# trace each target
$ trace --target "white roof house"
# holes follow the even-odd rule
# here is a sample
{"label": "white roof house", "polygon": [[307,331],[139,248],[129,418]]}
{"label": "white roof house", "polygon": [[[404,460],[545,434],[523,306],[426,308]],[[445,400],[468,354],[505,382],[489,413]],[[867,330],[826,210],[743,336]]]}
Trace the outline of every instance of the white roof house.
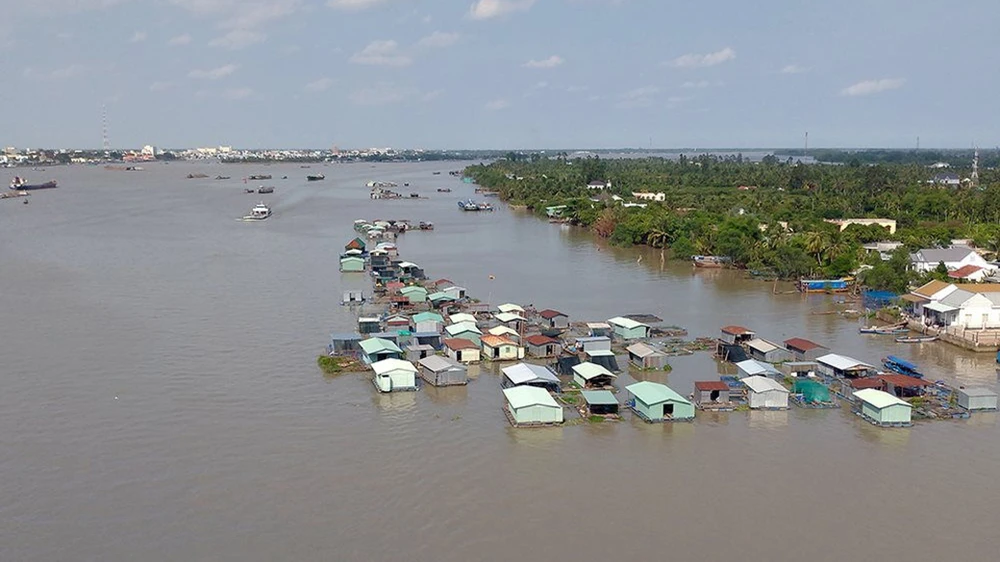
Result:
{"label": "white roof house", "polygon": [[506,326],[501,325],[489,329],[488,331],[491,335],[500,336],[517,337],[519,336],[518,332]]}
{"label": "white roof house", "polygon": [[468,322],[461,322],[459,323],[453,324],[446,327],[445,330],[451,337],[462,333],[471,332],[482,336],[482,333],[474,323]]}
{"label": "white roof house", "polygon": [[891,394],[875,389],[863,389],[854,392],[854,397],[878,409],[882,409],[891,406],[897,405],[912,408],[912,405]]}
{"label": "white roof house", "polygon": [[935,269],[942,262],[948,270],[952,271],[968,265],[978,266],[987,270],[994,270],[993,266],[974,250],[966,246],[952,246],[948,248],[939,248],[921,249],[911,255],[911,262],[915,270],[919,272],[927,272]]}
{"label": "white roof house", "polygon": [[503,374],[508,387],[512,386],[527,385],[539,385],[558,389],[560,384],[558,377],[548,367],[526,363],[519,363],[502,369]]}
{"label": "white roof house", "polygon": [[788,407],[788,402],[789,390],[773,379],[763,376],[755,375],[741,379],[741,381],[748,389],[748,404],[751,409],[783,409]]}
{"label": "white roof house", "polygon": [[856,371],[875,370],[874,366],[847,356],[835,354],[827,354],[817,358],[816,361],[819,365],[827,368],[828,374],[841,374],[848,371]]}
{"label": "white roof house", "polygon": [[507,323],[520,320],[525,320],[521,315],[514,312],[503,312],[493,315],[497,320],[502,323]]}
{"label": "white roof house", "polygon": [[523,308],[516,304],[510,303],[506,303],[498,306],[499,312],[504,313],[515,313],[513,312],[521,313],[525,312]]}
{"label": "white roof house", "polygon": [[477,320],[473,315],[466,313],[458,313],[449,316],[450,321],[455,324],[460,323],[469,322],[467,323],[477,324]]}
{"label": "white roof house", "polygon": [[781,376],[780,371],[773,366],[753,359],[749,359],[735,364],[740,372],[741,378],[745,377],[760,376]]}

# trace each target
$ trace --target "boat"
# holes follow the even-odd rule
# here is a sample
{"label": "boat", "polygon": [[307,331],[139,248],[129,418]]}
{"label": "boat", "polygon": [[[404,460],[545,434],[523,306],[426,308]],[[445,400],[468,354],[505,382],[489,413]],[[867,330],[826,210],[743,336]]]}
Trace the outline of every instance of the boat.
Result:
{"label": "boat", "polygon": [[478,211],[479,209],[477,204],[470,199],[465,201],[459,201],[458,204],[459,208],[464,211]]}
{"label": "boat", "polygon": [[419,193],[410,193],[409,197],[412,198],[418,198],[420,197]]}
{"label": "boat", "polygon": [[254,189],[250,188],[246,188],[244,189],[245,193],[252,194],[257,192]]}
{"label": "boat", "polygon": [[900,374],[918,378],[923,378],[924,374],[920,372],[919,367],[915,364],[893,355],[890,355],[882,359],[883,365],[886,369]]}
{"label": "boat", "polygon": [[270,208],[262,202],[254,206],[251,210],[249,214],[244,216],[241,220],[246,221],[260,221],[265,220],[271,216],[272,212]]}
{"label": "boat", "polygon": [[853,282],[853,278],[843,278],[839,279],[800,279],[798,282],[798,287],[801,292],[808,293],[840,293],[849,291]]}
{"label": "boat", "polygon": [[895,338],[896,343],[924,343],[933,342],[939,339],[937,335],[922,335],[920,336],[903,336]]}
{"label": "boat", "polygon": [[437,192],[442,193],[450,193],[452,190],[449,188],[439,188],[438,187]]}
{"label": "boat", "polygon": [[9,187],[11,190],[24,191],[46,189],[50,189],[58,187],[57,182],[53,180],[39,184],[31,184],[27,183],[27,180],[19,176],[15,176],[11,182]]}
{"label": "boat", "polygon": [[437,171],[433,172],[433,175],[441,175],[441,172],[440,171]]}
{"label": "boat", "polygon": [[219,175],[215,177],[215,180],[227,180],[231,179],[230,176],[225,176]]}
{"label": "boat", "polygon": [[255,174],[248,176],[249,181],[250,180],[268,180],[272,179],[272,175],[268,174]]}
{"label": "boat", "polygon": [[419,224],[419,229],[422,230],[428,231],[429,230],[434,230],[434,225],[432,224],[434,223],[421,221]]}
{"label": "boat", "polygon": [[725,259],[718,256],[712,256],[696,255],[692,257],[693,266],[700,268],[722,268],[725,264]]}
{"label": "boat", "polygon": [[269,194],[274,192],[274,187],[272,186],[262,186],[258,188],[257,193],[262,194]]}
{"label": "boat", "polygon": [[909,331],[907,328],[899,326],[882,326],[880,327],[872,326],[859,328],[859,333],[864,334],[889,335],[896,335],[905,334]]}
{"label": "boat", "polygon": [[325,179],[325,175],[321,174],[317,174],[319,175],[307,175],[306,177],[307,181],[320,181]]}
{"label": "boat", "polygon": [[481,211],[493,211],[494,209],[492,205],[488,203],[484,202],[478,204],[478,210]]}
{"label": "boat", "polygon": [[196,179],[207,178],[208,176],[207,174],[201,173],[190,173],[185,177],[188,179]]}

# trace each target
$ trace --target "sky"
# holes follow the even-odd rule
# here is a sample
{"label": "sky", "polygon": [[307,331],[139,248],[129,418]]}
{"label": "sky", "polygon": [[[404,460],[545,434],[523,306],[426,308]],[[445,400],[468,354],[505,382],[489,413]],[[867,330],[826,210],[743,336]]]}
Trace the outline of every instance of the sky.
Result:
{"label": "sky", "polygon": [[803,147],[807,131],[810,147],[914,147],[943,147],[997,146],[996,110],[999,1],[968,0],[959,4],[921,0],[792,0],[691,2],[675,0],[0,0],[0,145],[60,148],[101,147],[104,110],[113,148],[149,145],[171,148],[226,145],[239,147],[488,149]]}

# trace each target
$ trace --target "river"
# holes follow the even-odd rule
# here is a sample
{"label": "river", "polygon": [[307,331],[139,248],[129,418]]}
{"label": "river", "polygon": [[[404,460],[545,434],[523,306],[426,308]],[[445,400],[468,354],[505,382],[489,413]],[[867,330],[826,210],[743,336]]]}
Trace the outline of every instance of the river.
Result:
{"label": "river", "polygon": [[[992,559],[1000,545],[996,532],[1000,436],[996,414],[892,430],[873,428],[845,410],[702,414],[691,424],[649,425],[639,422],[524,430],[510,429],[502,413],[498,378],[484,368],[468,386],[379,396],[363,376],[323,377],[314,362],[332,332],[351,330],[355,317],[339,303],[342,290],[368,284],[338,271],[338,254],[352,235],[353,219],[395,218],[435,222],[434,232],[408,232],[398,241],[402,256],[423,266],[432,278],[447,277],[492,304],[510,301],[561,310],[576,320],[603,320],[622,313],[650,312],[699,336],[715,336],[722,324],[743,324],[774,341],[800,335],[871,363],[891,352],[918,362],[932,379],[997,386],[994,357],[971,354],[941,343],[904,346],[882,337],[858,335],[856,321],[811,312],[831,309],[831,296],[772,295],[770,284],[744,280],[734,271],[695,271],[684,263],[661,264],[657,250],[610,248],[577,229],[554,225],[502,206],[494,213],[461,213],[454,201],[475,196],[472,187],[446,175],[460,163],[298,165],[228,165],[177,162],[129,172],[79,166],[17,171],[33,181],[57,179],[61,188],[0,202],[0,444],[0,561],[238,560],[439,561],[534,559],[594,561],[616,558],[703,560],[839,561],[846,557],[889,560]],[[672,360],[672,373],[647,375],[687,395],[695,380],[715,378],[720,369],[706,352]],[[420,200],[371,201],[364,183],[371,179],[398,181],[398,192],[425,194]],[[274,195],[245,195],[242,176],[271,172]],[[264,224],[233,221],[262,198],[276,211]],[[306,183],[305,174],[323,172],[327,180]],[[211,178],[184,179],[194,171]]]}

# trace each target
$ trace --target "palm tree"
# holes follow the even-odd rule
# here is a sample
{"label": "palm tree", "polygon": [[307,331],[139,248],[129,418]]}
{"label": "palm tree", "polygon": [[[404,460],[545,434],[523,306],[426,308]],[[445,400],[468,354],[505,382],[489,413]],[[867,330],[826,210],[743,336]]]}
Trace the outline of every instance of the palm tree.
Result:
{"label": "palm tree", "polygon": [[821,267],[823,263],[822,260],[823,254],[827,246],[826,237],[823,232],[811,231],[804,234],[805,250],[816,258],[818,263]]}

